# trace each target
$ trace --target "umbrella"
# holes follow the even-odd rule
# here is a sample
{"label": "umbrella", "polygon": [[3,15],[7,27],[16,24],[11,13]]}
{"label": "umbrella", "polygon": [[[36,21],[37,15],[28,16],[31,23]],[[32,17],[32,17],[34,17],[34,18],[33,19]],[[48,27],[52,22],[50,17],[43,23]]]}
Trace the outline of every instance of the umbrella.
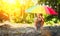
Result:
{"label": "umbrella", "polygon": [[56,11],[51,8],[46,6],[37,5],[35,6],[34,6],[26,10],[25,12],[30,13],[37,13],[48,14],[53,15],[57,15],[57,12],[54,12]]}
{"label": "umbrella", "polygon": [[45,9],[47,14],[56,15],[58,15],[58,13],[52,8],[45,6],[44,7]]}

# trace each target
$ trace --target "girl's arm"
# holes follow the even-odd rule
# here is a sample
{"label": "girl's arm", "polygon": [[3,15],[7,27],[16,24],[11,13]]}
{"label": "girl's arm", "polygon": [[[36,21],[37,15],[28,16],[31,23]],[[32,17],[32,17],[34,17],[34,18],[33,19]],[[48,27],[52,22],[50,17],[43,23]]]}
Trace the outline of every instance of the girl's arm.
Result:
{"label": "girl's arm", "polygon": [[44,24],[44,18],[42,18],[41,25],[42,27]]}
{"label": "girl's arm", "polygon": [[37,26],[37,19],[35,19],[34,22],[35,26]]}

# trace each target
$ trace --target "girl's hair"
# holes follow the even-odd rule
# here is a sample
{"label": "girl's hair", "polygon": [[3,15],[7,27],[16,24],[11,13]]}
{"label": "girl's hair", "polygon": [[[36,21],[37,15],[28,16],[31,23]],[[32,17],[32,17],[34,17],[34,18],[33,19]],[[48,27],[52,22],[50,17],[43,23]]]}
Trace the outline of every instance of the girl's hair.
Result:
{"label": "girl's hair", "polygon": [[39,13],[37,14],[43,16],[43,14]]}
{"label": "girl's hair", "polygon": [[35,12],[35,14],[36,18],[38,14],[41,16],[43,16],[43,14],[39,13],[36,14]]}
{"label": "girl's hair", "polygon": [[44,15],[42,14],[38,14],[42,16]]}

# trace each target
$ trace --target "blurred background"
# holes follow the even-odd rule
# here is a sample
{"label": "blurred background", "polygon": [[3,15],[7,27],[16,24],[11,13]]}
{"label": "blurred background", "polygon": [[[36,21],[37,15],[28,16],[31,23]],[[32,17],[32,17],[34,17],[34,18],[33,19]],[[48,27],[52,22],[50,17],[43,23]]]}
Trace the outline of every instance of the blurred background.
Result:
{"label": "blurred background", "polygon": [[[8,21],[12,23],[22,23],[23,24],[23,23],[32,24],[34,22],[34,17],[36,17],[36,13],[32,13],[32,12],[38,12],[39,13],[40,11],[43,12],[43,16],[45,18],[45,23],[44,23],[45,25],[54,25],[54,24],[60,24],[60,0],[0,0],[0,22],[5,22],[5,21]],[[58,13],[58,15],[54,15],[52,13],[46,14],[46,12],[48,12],[49,10],[48,11],[45,11],[45,10],[48,10],[45,8],[46,5],[47,7],[52,8],[54,10],[53,12],[55,12]],[[39,5],[38,7],[37,5]],[[39,10],[37,11],[37,10]],[[40,6],[41,6],[41,7]],[[44,7],[44,8],[43,7]],[[51,11],[50,12],[51,12]],[[51,14],[51,15],[50,15]]]}

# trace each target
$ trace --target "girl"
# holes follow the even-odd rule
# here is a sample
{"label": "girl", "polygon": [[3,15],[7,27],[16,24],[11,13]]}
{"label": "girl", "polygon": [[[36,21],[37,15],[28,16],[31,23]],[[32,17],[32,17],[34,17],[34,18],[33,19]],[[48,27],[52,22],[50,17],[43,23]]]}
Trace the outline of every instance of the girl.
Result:
{"label": "girl", "polygon": [[44,19],[42,14],[37,14],[37,16],[34,21],[35,25],[37,30],[40,30],[42,27],[44,23]]}

